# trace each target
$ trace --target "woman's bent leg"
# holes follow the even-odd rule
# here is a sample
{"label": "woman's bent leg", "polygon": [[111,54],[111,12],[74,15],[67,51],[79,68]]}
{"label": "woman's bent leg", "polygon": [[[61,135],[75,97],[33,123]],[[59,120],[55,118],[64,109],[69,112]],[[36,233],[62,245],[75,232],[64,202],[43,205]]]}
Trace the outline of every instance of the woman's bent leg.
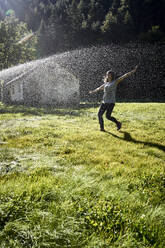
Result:
{"label": "woman's bent leg", "polygon": [[115,105],[114,103],[110,103],[107,108],[106,117],[107,119],[115,123],[117,127],[117,129],[118,131],[121,127],[121,123],[118,121],[117,120],[115,117],[111,116],[113,110]]}

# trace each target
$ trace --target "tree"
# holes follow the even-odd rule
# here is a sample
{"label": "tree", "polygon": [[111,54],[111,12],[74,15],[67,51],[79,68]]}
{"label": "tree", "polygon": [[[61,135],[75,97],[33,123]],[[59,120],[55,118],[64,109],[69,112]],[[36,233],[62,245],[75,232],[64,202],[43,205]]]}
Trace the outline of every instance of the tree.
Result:
{"label": "tree", "polygon": [[133,39],[134,33],[133,24],[131,16],[128,10],[128,6],[125,0],[114,0],[112,5],[105,17],[105,19],[102,23],[101,30],[104,34],[107,40],[120,41],[120,42],[125,41],[129,41],[127,40]]}
{"label": "tree", "polygon": [[[165,17],[164,12],[165,4],[165,0],[83,0],[19,0],[20,4],[13,3],[12,7],[19,19],[26,23],[28,28],[36,31],[39,38],[38,47],[38,53],[42,56],[75,48],[92,44],[108,43],[114,41],[126,42],[131,40],[142,39],[149,41],[159,41],[164,39],[165,27]],[[2,13],[0,11],[0,19],[4,15],[7,9],[6,1],[1,1],[0,6],[3,6]]]}
{"label": "tree", "polygon": [[0,22],[0,70],[5,69],[3,68],[8,68],[19,63],[23,63],[32,60],[36,58],[36,47],[37,39],[38,38],[34,37],[26,43],[22,44],[23,45],[18,44],[18,41],[28,33],[29,33],[29,31],[26,24],[22,22],[20,22],[17,18],[16,19],[14,14],[13,14],[9,16],[4,17],[6,18]]}
{"label": "tree", "polygon": [[158,0],[160,1],[152,0],[125,0],[128,5],[130,15],[131,15],[137,33],[146,32],[152,28],[152,26],[160,26],[162,32],[163,31],[165,30],[165,24],[164,20],[165,20],[164,16],[165,0]]}

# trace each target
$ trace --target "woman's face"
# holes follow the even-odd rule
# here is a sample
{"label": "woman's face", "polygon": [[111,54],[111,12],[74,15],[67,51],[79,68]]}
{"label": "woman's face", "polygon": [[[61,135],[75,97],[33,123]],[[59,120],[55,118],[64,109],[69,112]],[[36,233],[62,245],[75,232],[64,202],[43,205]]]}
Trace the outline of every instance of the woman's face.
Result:
{"label": "woman's face", "polygon": [[111,73],[109,73],[108,76],[108,81],[112,81],[112,77],[113,78]]}

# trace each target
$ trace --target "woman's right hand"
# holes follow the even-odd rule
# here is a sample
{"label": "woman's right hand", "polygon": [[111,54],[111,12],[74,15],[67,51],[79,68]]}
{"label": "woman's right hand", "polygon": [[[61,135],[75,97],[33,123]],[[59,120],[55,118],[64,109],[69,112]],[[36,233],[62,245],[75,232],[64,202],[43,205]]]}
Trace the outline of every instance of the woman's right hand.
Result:
{"label": "woman's right hand", "polygon": [[134,69],[134,71],[135,73],[138,67],[138,65],[136,65]]}

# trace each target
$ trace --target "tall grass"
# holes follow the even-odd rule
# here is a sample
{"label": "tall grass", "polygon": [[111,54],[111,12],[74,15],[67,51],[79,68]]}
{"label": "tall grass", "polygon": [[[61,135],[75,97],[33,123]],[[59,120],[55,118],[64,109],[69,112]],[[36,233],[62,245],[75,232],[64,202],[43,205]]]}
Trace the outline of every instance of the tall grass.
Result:
{"label": "tall grass", "polygon": [[15,248],[29,247],[36,248],[56,247],[97,248],[109,247],[144,248],[165,248],[165,242],[165,150],[164,133],[165,105],[161,103],[117,103],[113,114],[123,123],[122,129],[119,133],[113,123],[105,119],[105,133],[99,131],[96,106],[81,104],[80,109],[55,109],[29,108],[21,106],[10,106],[0,105],[0,220],[0,247]]}

